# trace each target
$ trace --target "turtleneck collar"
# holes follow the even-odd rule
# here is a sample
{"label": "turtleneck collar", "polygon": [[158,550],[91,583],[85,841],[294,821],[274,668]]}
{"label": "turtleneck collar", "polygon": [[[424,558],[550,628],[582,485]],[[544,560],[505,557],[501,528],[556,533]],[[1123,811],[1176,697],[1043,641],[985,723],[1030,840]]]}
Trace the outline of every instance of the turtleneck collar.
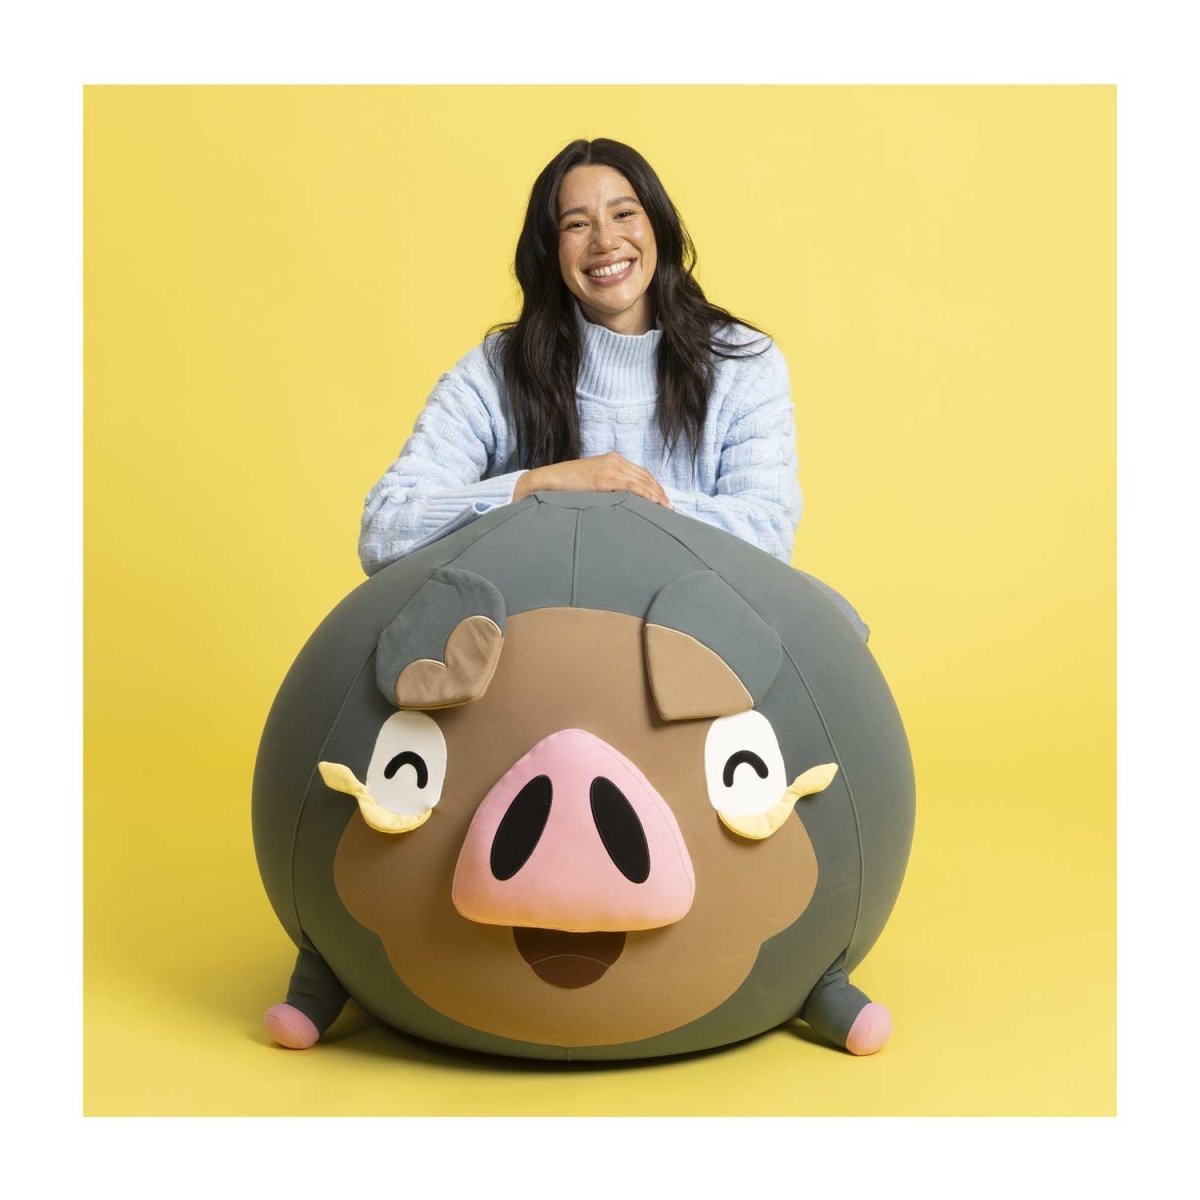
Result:
{"label": "turtleneck collar", "polygon": [[640,335],[617,334],[585,318],[577,300],[573,298],[572,306],[581,344],[581,363],[578,391],[592,397],[623,401],[648,398],[657,395],[657,351],[662,335],[661,326],[656,322],[655,328]]}

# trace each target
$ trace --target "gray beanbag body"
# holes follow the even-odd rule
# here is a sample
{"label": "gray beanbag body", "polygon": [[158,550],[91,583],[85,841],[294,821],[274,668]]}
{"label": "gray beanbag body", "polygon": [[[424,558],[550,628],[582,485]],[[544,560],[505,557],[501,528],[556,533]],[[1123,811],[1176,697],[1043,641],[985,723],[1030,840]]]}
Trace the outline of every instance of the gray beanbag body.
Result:
{"label": "gray beanbag body", "polygon": [[908,744],[891,694],[857,627],[821,584],[733,536],[624,493],[538,493],[486,516],[382,570],[351,593],[317,628],[287,675],[266,723],[254,776],[253,827],[259,866],[273,908],[300,952],[286,1003],[272,1008],[267,1025],[282,1045],[310,1046],[350,997],[396,1029],[449,1045],[504,1055],[565,1059],[633,1059],[690,1052],[746,1039],[800,1015],[831,1041],[861,1054],[879,1048],[891,1023],[846,977],[877,940],[900,888],[913,832],[914,782]]}

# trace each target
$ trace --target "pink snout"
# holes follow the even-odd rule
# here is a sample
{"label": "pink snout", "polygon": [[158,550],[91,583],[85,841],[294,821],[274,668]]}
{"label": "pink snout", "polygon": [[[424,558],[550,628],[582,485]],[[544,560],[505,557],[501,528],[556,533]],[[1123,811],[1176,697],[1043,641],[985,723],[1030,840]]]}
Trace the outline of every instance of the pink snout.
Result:
{"label": "pink snout", "polygon": [[463,917],[480,923],[579,932],[644,930],[670,925],[689,912],[695,893],[694,870],[681,832],[668,804],[633,763],[601,738],[577,728],[551,733],[514,764],[489,792],[474,816],[460,853],[452,886],[452,900]]}

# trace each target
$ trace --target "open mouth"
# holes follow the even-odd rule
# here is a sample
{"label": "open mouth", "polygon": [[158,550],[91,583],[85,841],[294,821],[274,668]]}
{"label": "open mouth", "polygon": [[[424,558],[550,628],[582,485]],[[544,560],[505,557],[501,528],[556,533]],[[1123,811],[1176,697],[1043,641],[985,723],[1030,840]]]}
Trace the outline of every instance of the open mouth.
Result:
{"label": "open mouth", "polygon": [[514,942],[521,956],[541,979],[557,987],[568,988],[585,987],[599,980],[622,953],[626,938],[625,931],[576,933],[540,928],[513,927]]}
{"label": "open mouth", "polygon": [[584,273],[593,284],[606,285],[618,283],[628,278],[633,266],[633,260],[627,260],[622,263],[603,268],[603,273],[597,274],[590,270]]}

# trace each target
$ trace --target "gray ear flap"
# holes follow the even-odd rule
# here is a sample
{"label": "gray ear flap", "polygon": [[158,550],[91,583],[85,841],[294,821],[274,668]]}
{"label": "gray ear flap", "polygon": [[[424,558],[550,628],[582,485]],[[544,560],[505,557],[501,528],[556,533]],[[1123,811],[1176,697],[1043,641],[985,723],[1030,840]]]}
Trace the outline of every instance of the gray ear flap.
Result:
{"label": "gray ear flap", "polygon": [[502,595],[491,582],[467,570],[447,566],[436,570],[380,636],[376,656],[376,681],[384,696],[399,708],[427,710],[451,707],[474,701],[484,694],[499,661],[505,627],[505,607]]}
{"label": "gray ear flap", "polygon": [[731,586],[709,569],[677,577],[656,594],[645,617],[645,640],[647,667],[656,707],[664,720],[725,716],[748,710],[762,701],[779,671],[783,649],[778,635]]}

